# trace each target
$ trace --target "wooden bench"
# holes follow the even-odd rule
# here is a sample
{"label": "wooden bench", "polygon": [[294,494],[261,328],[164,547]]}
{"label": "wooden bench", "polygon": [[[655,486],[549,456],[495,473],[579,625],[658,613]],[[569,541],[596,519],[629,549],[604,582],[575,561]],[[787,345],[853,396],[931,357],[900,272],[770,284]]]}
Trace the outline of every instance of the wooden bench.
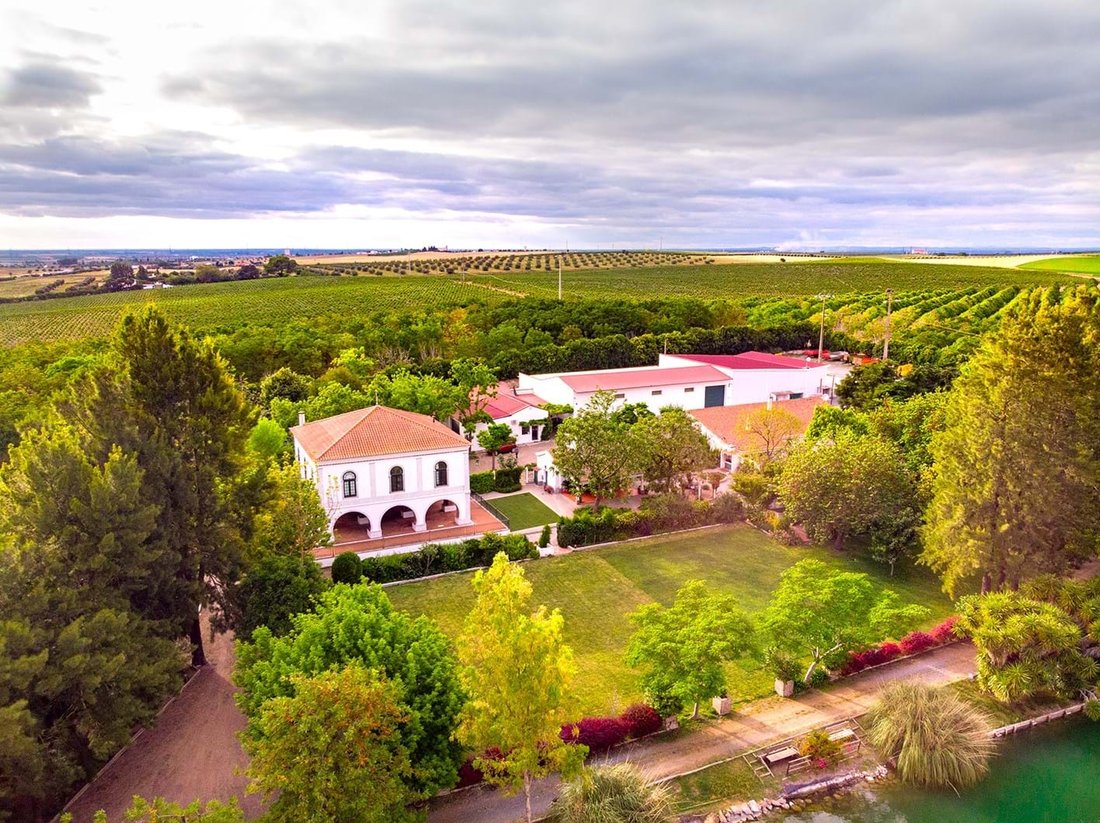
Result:
{"label": "wooden bench", "polygon": [[854,731],[849,728],[845,728],[834,732],[829,735],[829,740],[837,742],[845,742],[850,740],[855,737]]}
{"label": "wooden bench", "polygon": [[767,764],[772,765],[799,756],[798,750],[792,747],[785,747],[764,755],[763,759]]}

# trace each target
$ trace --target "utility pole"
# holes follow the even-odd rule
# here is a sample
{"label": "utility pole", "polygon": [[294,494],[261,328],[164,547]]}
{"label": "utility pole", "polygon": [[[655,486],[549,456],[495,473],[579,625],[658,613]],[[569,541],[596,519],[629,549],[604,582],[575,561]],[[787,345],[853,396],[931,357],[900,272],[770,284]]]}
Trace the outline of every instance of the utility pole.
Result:
{"label": "utility pole", "polygon": [[892,287],[886,290],[887,300],[887,313],[885,323],[884,345],[883,354],[883,360],[886,361],[889,359],[889,350],[891,327],[892,301],[893,291]]}
{"label": "utility pole", "polygon": [[823,294],[820,297],[822,302],[819,338],[818,363],[823,362],[823,352],[824,330],[826,305],[825,301],[831,295]]}
{"label": "utility pole", "polygon": [[562,301],[563,296],[562,293],[562,259],[559,254],[558,263],[558,298],[559,302]]}

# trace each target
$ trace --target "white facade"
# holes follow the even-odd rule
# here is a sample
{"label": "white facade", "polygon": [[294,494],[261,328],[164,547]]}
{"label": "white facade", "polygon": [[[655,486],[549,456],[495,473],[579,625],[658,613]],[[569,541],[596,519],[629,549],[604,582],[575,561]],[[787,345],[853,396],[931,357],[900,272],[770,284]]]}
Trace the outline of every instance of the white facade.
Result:
{"label": "white facade", "polygon": [[[832,381],[829,375],[829,363],[808,362],[803,368],[764,368],[760,367],[746,368],[730,368],[711,361],[712,366],[728,376],[729,381],[724,405],[731,406],[753,403],[764,403],[770,400],[817,396],[830,387]],[[659,366],[676,367],[696,365],[700,362],[687,356],[660,354]],[[684,408],[702,408],[702,405]]]}
{"label": "white facade", "polygon": [[[540,375],[519,374],[519,389],[530,391],[550,403],[570,406],[576,411],[587,405],[595,393],[606,385],[606,390],[614,393],[621,404],[643,403],[655,413],[668,406],[675,406],[688,410],[702,408],[707,404],[707,389],[720,389],[721,405],[727,402],[730,380],[726,375],[716,372],[704,378],[671,383],[667,382],[668,370],[659,366],[638,368]],[[604,381],[603,385],[579,389],[569,384],[573,379],[598,376]],[[635,378],[648,374],[652,376],[644,386],[621,385],[617,379],[621,374]],[[698,367],[699,364],[690,363],[685,365]]]}
{"label": "white facade", "polygon": [[[531,422],[547,420],[547,412],[535,407],[524,407],[511,414],[493,419],[492,423],[508,425],[518,445],[540,442],[542,430],[542,426],[532,426]],[[477,424],[471,442],[471,446],[474,451],[484,451],[478,443],[477,434],[486,430],[489,424],[483,422]]]}
{"label": "white facade", "polygon": [[357,525],[369,527],[369,538],[383,537],[382,519],[396,507],[403,518],[410,521],[414,532],[426,531],[428,510],[432,507],[454,517],[455,526],[471,523],[468,448],[392,454],[378,457],[315,462],[295,438],[295,457],[299,463],[302,477],[313,481],[329,518],[330,532],[342,515],[353,516]]}

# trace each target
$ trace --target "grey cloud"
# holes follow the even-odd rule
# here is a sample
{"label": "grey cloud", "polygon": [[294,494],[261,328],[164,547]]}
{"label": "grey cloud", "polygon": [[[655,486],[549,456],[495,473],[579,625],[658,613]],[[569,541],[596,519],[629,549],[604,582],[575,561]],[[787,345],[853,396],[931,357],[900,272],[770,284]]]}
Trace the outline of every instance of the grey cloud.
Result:
{"label": "grey cloud", "polygon": [[45,62],[35,62],[10,70],[0,82],[0,105],[15,108],[48,109],[74,109],[86,106],[91,96],[101,91],[101,85],[95,76],[63,65]]}

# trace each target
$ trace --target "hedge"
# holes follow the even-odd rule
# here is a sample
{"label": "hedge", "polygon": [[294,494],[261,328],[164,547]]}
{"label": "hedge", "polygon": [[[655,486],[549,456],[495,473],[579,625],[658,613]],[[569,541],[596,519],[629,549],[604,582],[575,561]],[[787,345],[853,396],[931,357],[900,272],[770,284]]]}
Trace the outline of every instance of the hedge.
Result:
{"label": "hedge", "polygon": [[712,524],[737,522],[744,517],[744,507],[738,498],[729,494],[722,495],[711,501],[692,501],[674,493],[644,499],[638,511],[605,507],[597,511],[588,506],[577,510],[572,518],[560,518],[558,526],[558,543],[561,547],[584,546]]}
{"label": "hedge", "polygon": [[478,538],[472,538],[453,544],[427,544],[414,552],[366,558],[362,563],[362,576],[372,582],[385,583],[418,578],[434,574],[490,565],[498,552],[505,552],[510,560],[531,559],[539,557],[538,549],[522,534],[499,535],[491,533]]}
{"label": "hedge", "polygon": [[483,494],[494,491],[494,473],[491,471],[485,471],[470,474],[470,488],[472,493]]}
{"label": "hedge", "polygon": [[355,552],[348,551],[340,554],[335,558],[331,568],[331,575],[334,583],[358,583],[362,576],[362,561]]}

